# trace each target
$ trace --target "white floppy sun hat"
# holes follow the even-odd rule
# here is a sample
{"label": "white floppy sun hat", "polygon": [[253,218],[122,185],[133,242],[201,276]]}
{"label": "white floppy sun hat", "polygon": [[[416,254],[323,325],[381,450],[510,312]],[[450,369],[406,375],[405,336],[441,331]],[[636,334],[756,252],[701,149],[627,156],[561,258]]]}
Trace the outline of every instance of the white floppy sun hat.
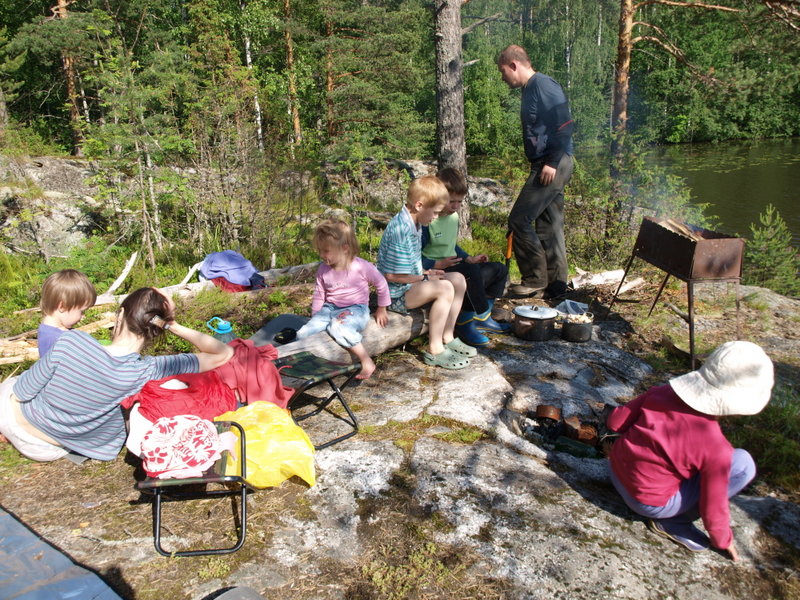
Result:
{"label": "white floppy sun hat", "polygon": [[732,341],[721,345],[710,355],[700,369],[670,380],[669,384],[675,392],[687,405],[701,413],[718,416],[731,415],[752,415],[761,411],[769,401],[774,381],[773,364],[762,348],[752,342],[740,341]]}

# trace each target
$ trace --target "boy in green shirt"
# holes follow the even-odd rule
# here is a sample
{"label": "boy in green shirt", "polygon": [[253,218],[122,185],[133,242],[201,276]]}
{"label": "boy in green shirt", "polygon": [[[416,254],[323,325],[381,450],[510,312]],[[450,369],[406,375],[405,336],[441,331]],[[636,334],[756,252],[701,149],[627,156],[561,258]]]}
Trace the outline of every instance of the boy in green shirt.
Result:
{"label": "boy in green shirt", "polygon": [[458,169],[447,168],[437,172],[437,177],[444,183],[451,199],[435,220],[422,230],[422,267],[462,273],[466,279],[467,285],[462,311],[456,323],[456,334],[469,345],[478,346],[489,344],[487,333],[509,333],[511,324],[499,323],[490,316],[495,299],[502,296],[507,278],[507,267],[500,262],[489,262],[486,254],[471,256],[457,245],[459,221],[458,212],[468,191],[465,178]]}

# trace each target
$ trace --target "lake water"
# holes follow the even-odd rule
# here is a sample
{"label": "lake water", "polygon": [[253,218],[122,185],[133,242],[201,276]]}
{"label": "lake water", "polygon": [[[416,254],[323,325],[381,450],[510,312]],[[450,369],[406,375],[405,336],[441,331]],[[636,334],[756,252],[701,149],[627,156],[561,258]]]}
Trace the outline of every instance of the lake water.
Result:
{"label": "lake water", "polygon": [[[800,250],[800,138],[745,142],[729,142],[717,144],[688,144],[652,147],[643,156],[646,165],[660,167],[684,180],[690,191],[693,203],[708,205],[705,214],[717,217],[715,229],[723,233],[751,237],[750,224],[759,224],[759,216],[770,203],[776,208],[793,235],[793,245]],[[608,168],[608,159],[603,149],[582,147],[577,145],[576,156],[591,172],[606,173]],[[498,177],[491,170],[493,164],[478,157],[470,157],[470,173],[488,177]],[[523,168],[524,157],[520,156],[520,167]]]}
{"label": "lake water", "polygon": [[717,229],[726,233],[750,236],[750,223],[758,223],[759,216],[769,204],[775,206],[793,234],[794,246],[800,248],[800,139],[795,139],[729,143],[664,146],[651,149],[645,159],[648,164],[660,166],[683,178],[691,191],[693,201],[710,205],[706,212],[719,218],[721,224]]}

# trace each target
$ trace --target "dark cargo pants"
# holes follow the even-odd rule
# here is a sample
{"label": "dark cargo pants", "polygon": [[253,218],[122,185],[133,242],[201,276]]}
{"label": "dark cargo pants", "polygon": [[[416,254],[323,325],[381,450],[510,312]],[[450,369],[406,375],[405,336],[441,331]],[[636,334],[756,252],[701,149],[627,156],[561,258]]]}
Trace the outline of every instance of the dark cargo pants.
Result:
{"label": "dark cargo pants", "polygon": [[573,158],[565,154],[560,161],[553,182],[546,186],[542,185],[539,178],[544,161],[533,163],[530,174],[510,212],[508,222],[509,228],[513,233],[513,251],[522,276],[523,285],[541,290],[554,282],[560,282],[566,285],[568,273],[564,232],[564,188],[569,181],[573,171]]}

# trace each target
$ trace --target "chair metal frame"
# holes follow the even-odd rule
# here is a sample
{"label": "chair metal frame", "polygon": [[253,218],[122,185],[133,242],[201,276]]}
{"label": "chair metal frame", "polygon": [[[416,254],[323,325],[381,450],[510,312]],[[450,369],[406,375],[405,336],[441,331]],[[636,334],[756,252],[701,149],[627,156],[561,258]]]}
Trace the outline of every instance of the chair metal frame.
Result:
{"label": "chair metal frame", "polygon": [[[279,370],[283,383],[295,391],[288,403],[288,407],[296,423],[317,415],[324,411],[347,424],[351,429],[345,434],[315,445],[317,451],[355,436],[359,428],[357,419],[341,392],[346,388],[361,369],[361,362],[345,363],[329,360],[307,351],[297,353],[276,359],[274,363]],[[290,374],[290,369],[297,363],[309,357],[330,370],[310,376],[303,374],[295,377]],[[304,393],[326,381],[330,386],[331,394],[326,397],[316,398]],[[331,403],[337,400],[343,406],[347,417],[330,409]],[[311,411],[296,415],[295,412],[310,406],[315,407]],[[337,385],[335,379],[345,377],[342,385]]]}
{"label": "chair metal frame", "polygon": [[[150,477],[136,483],[136,490],[152,496],[153,526],[154,545],[157,552],[163,556],[176,557],[229,554],[238,551],[244,544],[246,536],[247,516],[247,494],[249,487],[246,481],[246,447],[245,432],[239,424],[233,421],[215,422],[218,430],[228,426],[236,428],[239,433],[239,453],[240,475],[225,475],[225,468],[228,455],[224,454],[202,477],[179,479],[161,479]],[[178,551],[169,551],[164,549],[161,543],[162,517],[162,502],[171,501],[211,499],[226,496],[239,496],[240,507],[238,513],[233,515],[237,539],[234,545],[226,548],[214,548]],[[190,486],[208,485],[219,484],[230,487],[222,489],[188,491],[180,489]],[[235,526],[238,515],[239,527]]]}

